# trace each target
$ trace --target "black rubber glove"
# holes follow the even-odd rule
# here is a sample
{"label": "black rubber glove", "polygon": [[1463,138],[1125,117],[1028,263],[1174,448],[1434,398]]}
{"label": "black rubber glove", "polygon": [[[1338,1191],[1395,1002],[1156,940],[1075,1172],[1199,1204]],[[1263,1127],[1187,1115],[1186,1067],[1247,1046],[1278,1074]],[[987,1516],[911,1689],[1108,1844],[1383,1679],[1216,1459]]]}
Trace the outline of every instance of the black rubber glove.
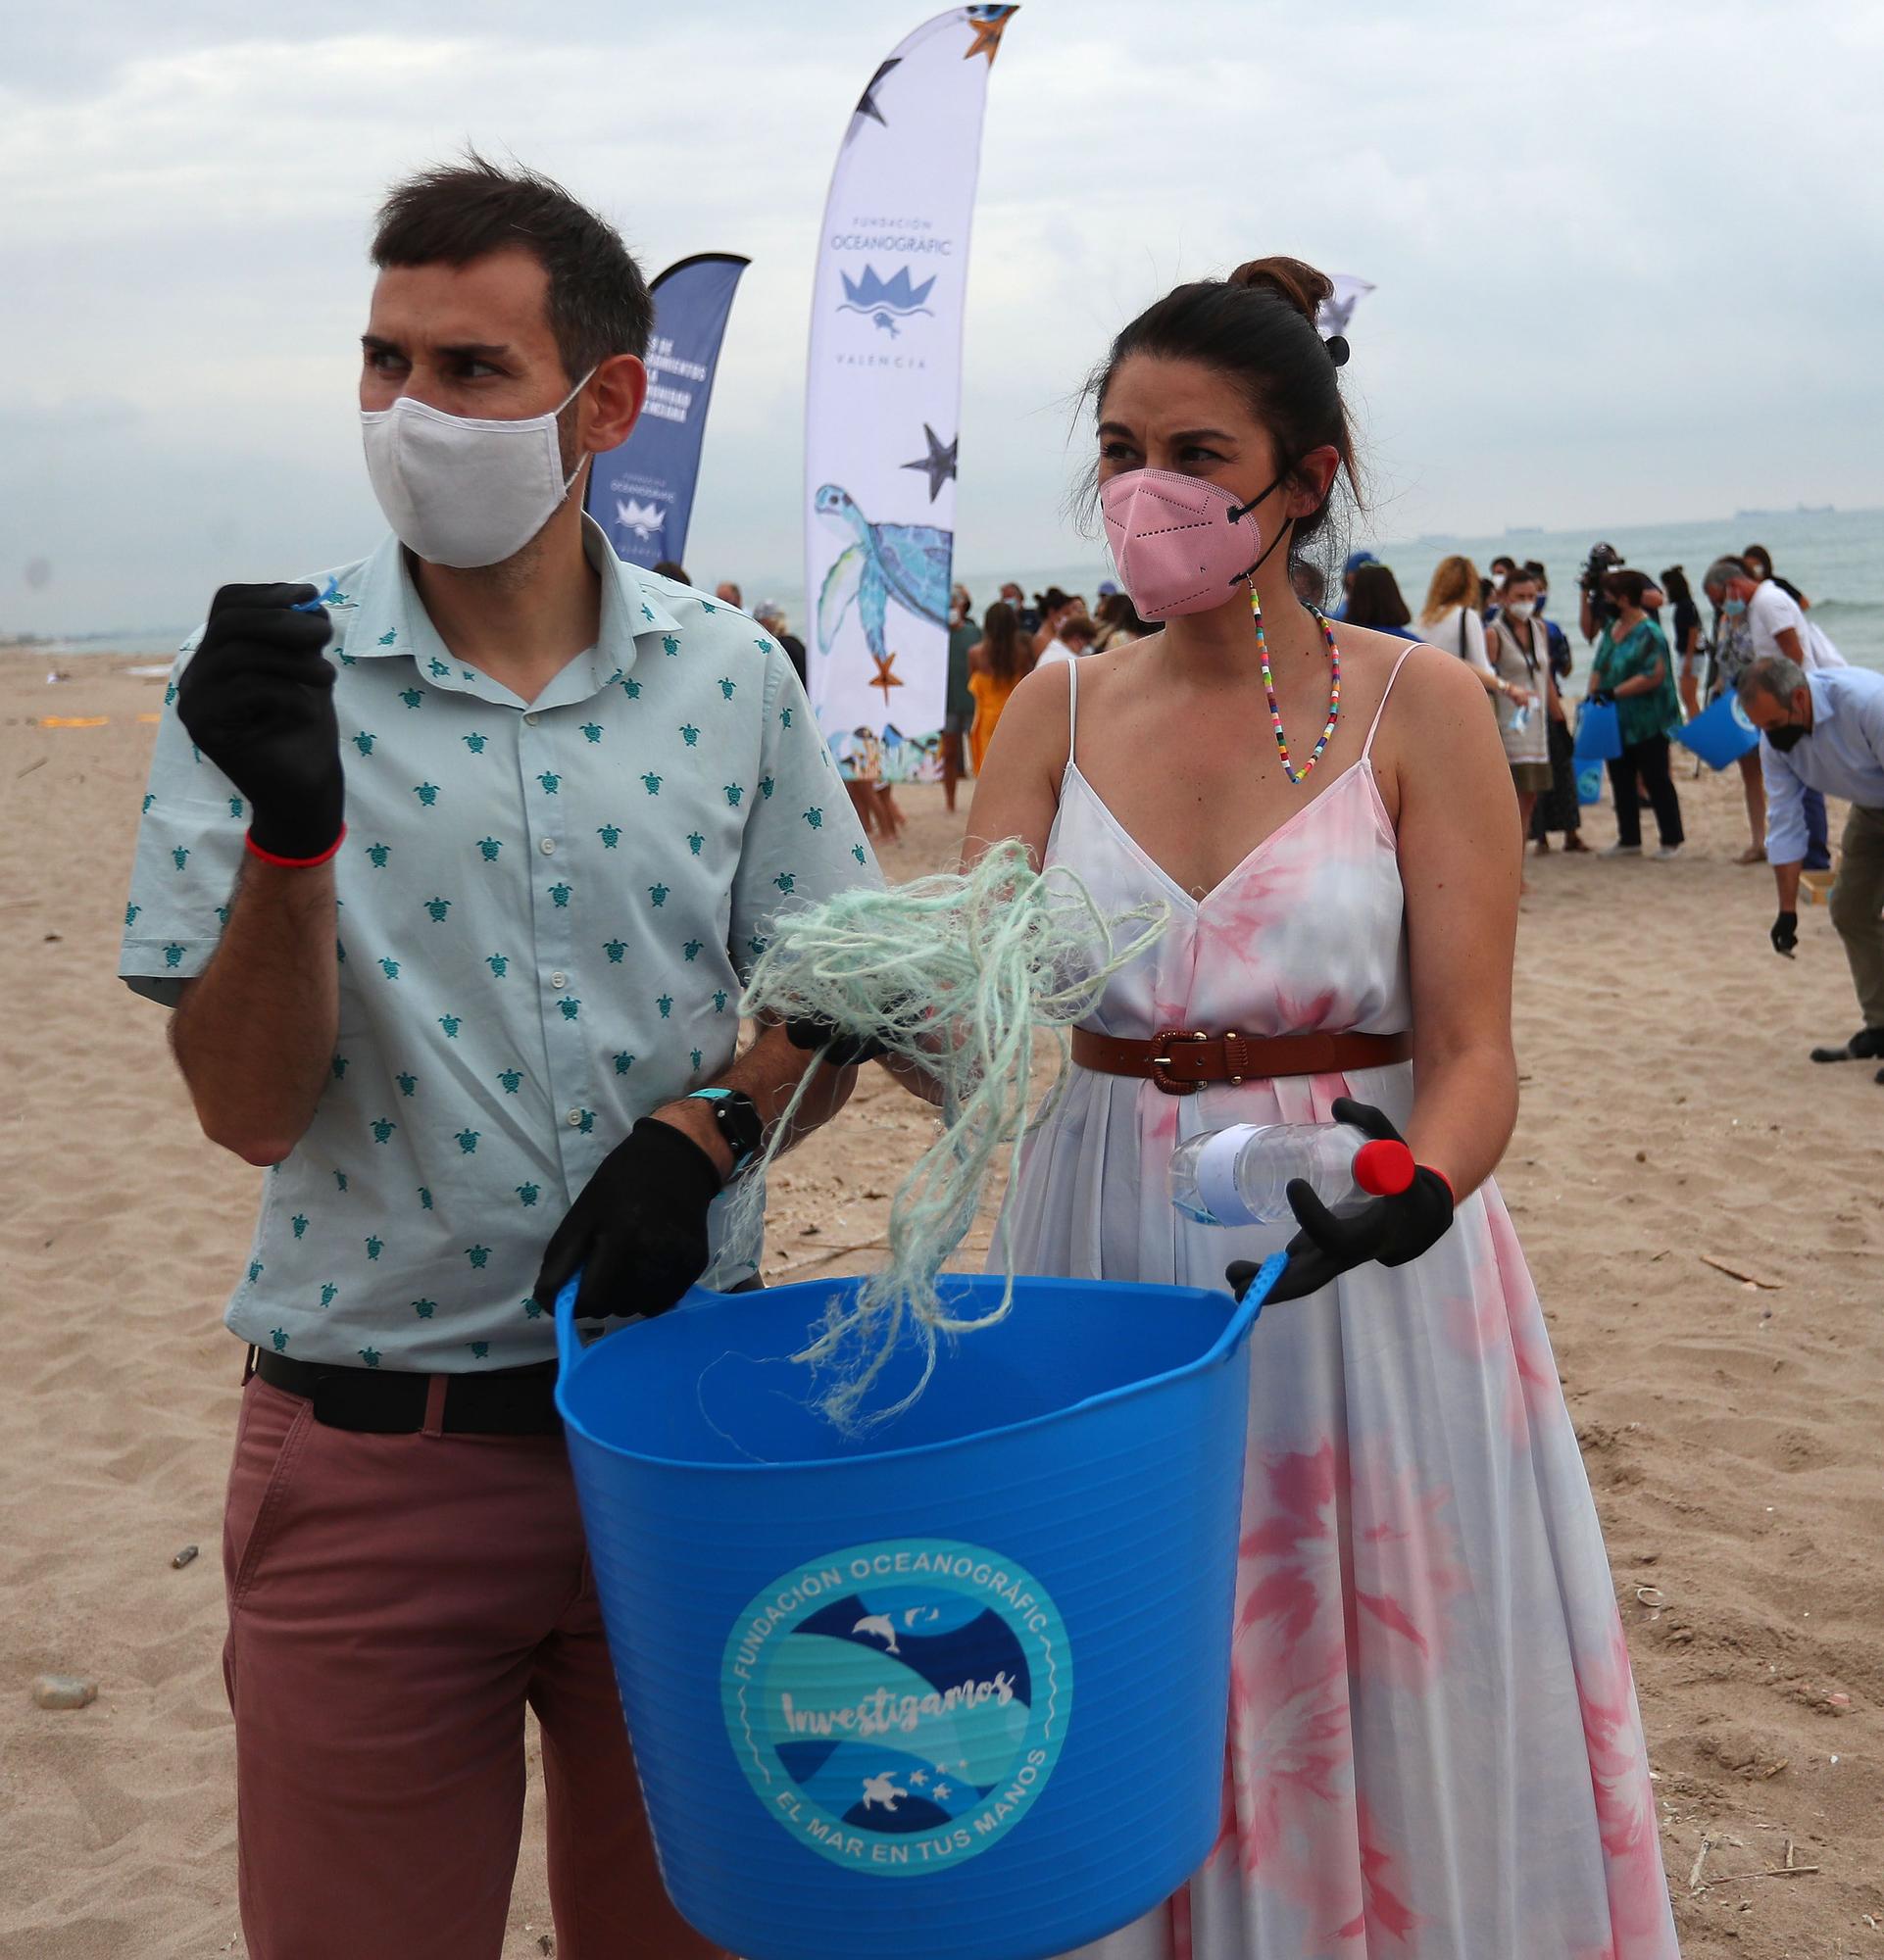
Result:
{"label": "black rubber glove", "polygon": [[292,610],[317,596],[309,585],[228,585],[217,592],[200,644],[178,682],[177,712],[193,742],[242,793],[250,806],[250,840],[263,855],[292,862],[318,861],[331,853],[343,831],[344,782],[332,690],[336,669],[322,656],[332,630],[327,612]]}
{"label": "black rubber glove", "polygon": [[[1355,1211],[1336,1217],[1304,1180],[1293,1180],[1286,1189],[1289,1200],[1302,1229],[1288,1245],[1289,1261],[1269,1297],[1270,1303],[1300,1298],[1319,1290],[1344,1273],[1370,1261],[1396,1267],[1417,1258],[1441,1239],[1453,1224],[1456,1199],[1439,1172],[1416,1166],[1412,1184],[1398,1196],[1374,1198]],[[1388,1117],[1376,1108],[1343,1097],[1332,1103],[1333,1120],[1350,1125],[1378,1141],[1405,1142]],[[1236,1262],[1226,1275],[1239,1299],[1258,1268],[1248,1262]]]}
{"label": "black rubber glove", "polygon": [[645,1116],[603,1161],[551,1238],[532,1295],[543,1307],[552,1308],[561,1290],[579,1269],[583,1276],[575,1309],[580,1316],[656,1315],[673,1306],[704,1272],[709,1261],[708,1207],[722,1186],[718,1168],[709,1154],[676,1127]]}
{"label": "black rubber glove", "polygon": [[1792,958],[1798,942],[1798,919],[1796,911],[1782,910],[1777,915],[1769,934],[1774,953]]}
{"label": "black rubber glove", "polygon": [[793,1048],[804,1051],[824,1051],[820,1058],[826,1065],[837,1067],[857,1066],[881,1057],[891,1052],[886,1045],[870,1037],[844,1034],[832,1023],[816,1015],[786,1020],[787,1037]]}
{"label": "black rubber glove", "polygon": [[1604,706],[1614,706],[1617,698],[1613,689],[1599,689],[1590,697],[1596,704]]}

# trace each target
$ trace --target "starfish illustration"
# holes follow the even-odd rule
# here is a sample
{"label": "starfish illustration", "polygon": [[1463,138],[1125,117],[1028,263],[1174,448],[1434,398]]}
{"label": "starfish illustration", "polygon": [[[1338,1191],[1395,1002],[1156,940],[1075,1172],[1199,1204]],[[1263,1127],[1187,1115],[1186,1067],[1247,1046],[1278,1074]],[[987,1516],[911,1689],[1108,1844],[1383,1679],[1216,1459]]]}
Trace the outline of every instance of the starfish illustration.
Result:
{"label": "starfish illustration", "polygon": [[854,138],[866,117],[876,121],[880,126],[887,126],[884,117],[874,99],[874,91],[900,63],[900,58],[894,56],[880,64],[858,100],[846,138],[846,146]]}
{"label": "starfish illustration", "polygon": [[985,54],[991,67],[1000,47],[1004,30],[1012,16],[1018,8],[1015,5],[991,5],[968,7],[968,21],[975,37],[964,58],[970,59],[977,54]]}
{"label": "starfish illustration", "polygon": [[910,462],[900,466],[905,469],[923,471],[927,473],[929,501],[933,503],[944,483],[958,476],[959,436],[944,446],[931,427],[924,422],[923,431],[928,453],[925,458]]}
{"label": "starfish illustration", "polygon": [[888,706],[890,688],[904,686],[903,680],[892,672],[895,656],[893,652],[871,656],[877,671],[869,685],[880,688],[884,692],[886,710]]}

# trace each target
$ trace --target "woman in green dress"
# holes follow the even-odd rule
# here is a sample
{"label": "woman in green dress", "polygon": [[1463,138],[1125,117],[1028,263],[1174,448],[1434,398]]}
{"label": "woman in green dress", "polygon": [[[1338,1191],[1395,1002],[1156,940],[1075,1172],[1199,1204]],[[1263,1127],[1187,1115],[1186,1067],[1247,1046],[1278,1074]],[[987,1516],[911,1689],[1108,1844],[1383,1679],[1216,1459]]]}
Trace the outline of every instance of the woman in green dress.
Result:
{"label": "woman in green dress", "polygon": [[1646,793],[1655,811],[1660,839],[1659,859],[1676,858],[1684,838],[1679,802],[1669,769],[1669,732],[1683,721],[1669,649],[1661,629],[1642,607],[1643,596],[1651,582],[1640,572],[1620,568],[1606,575],[1603,588],[1617,613],[1598,640],[1587,692],[1596,701],[1612,703],[1618,710],[1622,755],[1608,763],[1617,826],[1617,842],[1604,851],[1605,856],[1641,855],[1640,790]]}

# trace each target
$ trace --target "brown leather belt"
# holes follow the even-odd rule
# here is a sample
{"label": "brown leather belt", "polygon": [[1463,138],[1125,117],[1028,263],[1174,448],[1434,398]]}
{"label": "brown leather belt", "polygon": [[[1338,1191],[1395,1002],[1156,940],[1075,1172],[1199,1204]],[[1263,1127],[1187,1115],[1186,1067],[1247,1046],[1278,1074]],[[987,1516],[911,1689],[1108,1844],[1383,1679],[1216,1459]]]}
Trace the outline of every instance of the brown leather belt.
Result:
{"label": "brown leather belt", "polygon": [[1080,1067],[1109,1074],[1149,1077],[1165,1094],[1189,1095],[1208,1084],[1354,1071],[1392,1065],[1413,1058],[1412,1033],[1383,1035],[1353,1032],[1305,1034],[1267,1038],[1248,1036],[1232,1031],[1219,1036],[1194,1030],[1165,1030],[1150,1041],[1113,1037],[1077,1027],[1071,1033],[1071,1059]]}

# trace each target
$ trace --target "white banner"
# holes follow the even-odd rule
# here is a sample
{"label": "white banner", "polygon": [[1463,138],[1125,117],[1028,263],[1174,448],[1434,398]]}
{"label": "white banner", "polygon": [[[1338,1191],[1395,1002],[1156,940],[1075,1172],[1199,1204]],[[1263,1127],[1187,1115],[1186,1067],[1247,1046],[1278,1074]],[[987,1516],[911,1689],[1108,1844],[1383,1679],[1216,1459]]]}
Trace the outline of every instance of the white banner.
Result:
{"label": "white banner", "polygon": [[886,777],[912,776],[934,748],[944,713],[965,291],[987,79],[1015,5],[955,7],[917,28],[879,66],[854,110],[833,173],[820,238],[810,333],[806,449],[809,691],[821,726],[839,757],[855,754],[868,765],[878,746]]}
{"label": "white banner", "polygon": [[1319,330],[1325,338],[1340,334],[1345,339],[1356,306],[1361,298],[1375,289],[1373,285],[1353,275],[1338,273],[1329,275],[1333,289],[1331,296],[1320,308],[1317,322]]}

